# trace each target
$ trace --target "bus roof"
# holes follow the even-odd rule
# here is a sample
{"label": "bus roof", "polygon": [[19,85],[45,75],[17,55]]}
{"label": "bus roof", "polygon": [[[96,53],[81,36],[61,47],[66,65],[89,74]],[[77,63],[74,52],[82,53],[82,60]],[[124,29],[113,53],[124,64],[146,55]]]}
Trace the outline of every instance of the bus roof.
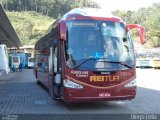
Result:
{"label": "bus roof", "polygon": [[5,44],[0,44],[0,48],[6,46]]}
{"label": "bus roof", "polygon": [[84,19],[99,20],[106,20],[118,22],[122,22],[123,20],[120,18],[112,15],[112,14],[101,9],[93,8],[77,8],[73,9],[65,14],[62,18],[58,19],[51,25],[52,27],[51,31],[43,37],[39,39],[35,45],[35,50],[41,50],[47,47],[48,46],[53,44],[52,40],[51,42],[50,39],[51,35],[50,34],[52,30],[53,30],[58,26],[60,21],[63,20],[67,21],[77,19]]}
{"label": "bus roof", "polygon": [[84,19],[87,18],[91,19],[98,18],[99,18],[100,21],[101,19],[102,18],[108,20],[120,22],[118,21],[124,21],[119,17],[115,16],[109,12],[108,13],[105,11],[101,9],[97,8],[77,8],[73,9],[65,14],[64,15],[62,18],[58,19],[51,25],[53,29],[54,28],[59,25],[60,20],[64,20],[69,21],[67,20],[75,19],[79,17],[84,18]]}
{"label": "bus roof", "polygon": [[87,18],[87,17],[89,18],[93,18],[91,19],[96,18],[110,18],[110,20],[115,21],[122,21],[122,19],[118,17],[114,16],[109,12],[107,12],[101,9],[95,8],[76,8],[66,13],[62,18],[62,20],[66,20],[66,21],[71,19],[82,18],[82,17]]}

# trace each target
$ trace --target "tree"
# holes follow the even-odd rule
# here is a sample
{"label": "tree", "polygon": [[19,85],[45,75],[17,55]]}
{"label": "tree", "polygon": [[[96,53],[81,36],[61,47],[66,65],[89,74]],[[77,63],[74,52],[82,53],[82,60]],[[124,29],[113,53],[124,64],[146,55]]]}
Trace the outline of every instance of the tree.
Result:
{"label": "tree", "polygon": [[[143,26],[144,26],[146,33],[147,38],[147,42],[145,46],[148,47],[160,47],[160,4],[156,3],[158,4],[154,4],[150,7],[146,8],[141,8],[137,11],[131,11],[133,12],[127,11],[114,11],[113,14],[120,17],[127,23],[134,23],[139,24]],[[135,31],[134,34],[135,36]]]}

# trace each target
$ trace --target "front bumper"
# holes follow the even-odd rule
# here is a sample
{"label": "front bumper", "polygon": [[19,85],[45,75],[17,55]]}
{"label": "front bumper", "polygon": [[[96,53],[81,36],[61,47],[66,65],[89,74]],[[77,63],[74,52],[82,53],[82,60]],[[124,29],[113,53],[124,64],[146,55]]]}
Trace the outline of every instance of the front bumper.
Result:
{"label": "front bumper", "polygon": [[123,100],[129,100],[134,99],[136,95],[136,91],[137,87],[136,86],[132,87],[126,88],[123,86],[116,87],[118,86],[114,87],[107,89],[109,88],[100,89],[88,87],[84,87],[83,89],[64,88],[64,93],[63,100],[66,102],[84,102],[101,101],[106,101]]}

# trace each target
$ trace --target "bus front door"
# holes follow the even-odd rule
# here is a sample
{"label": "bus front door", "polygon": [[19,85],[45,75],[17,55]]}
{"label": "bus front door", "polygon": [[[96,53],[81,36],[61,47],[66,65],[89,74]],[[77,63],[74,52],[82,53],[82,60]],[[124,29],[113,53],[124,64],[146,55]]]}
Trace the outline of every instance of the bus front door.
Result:
{"label": "bus front door", "polygon": [[49,91],[51,95],[53,98],[54,99],[60,99],[60,91],[59,89],[60,83],[56,81],[60,81],[61,77],[60,73],[59,75],[58,72],[58,64],[57,59],[58,53],[57,48],[56,46],[53,50],[52,46],[50,49],[49,64],[49,84],[48,82],[49,86]]}

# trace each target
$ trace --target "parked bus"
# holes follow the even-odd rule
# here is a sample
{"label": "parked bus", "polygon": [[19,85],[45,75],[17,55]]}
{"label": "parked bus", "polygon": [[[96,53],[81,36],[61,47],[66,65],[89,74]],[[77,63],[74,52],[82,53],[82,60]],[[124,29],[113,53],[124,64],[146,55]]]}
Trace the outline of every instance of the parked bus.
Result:
{"label": "parked bus", "polygon": [[10,68],[14,68],[18,69],[20,64],[20,57],[19,56],[11,55],[10,56],[10,61],[9,59],[10,63]]}
{"label": "parked bus", "polygon": [[136,92],[136,69],[135,56],[134,51],[133,44],[129,30],[134,28],[137,30],[140,37],[140,41],[142,44],[145,43],[145,36],[144,29],[142,26],[135,24],[130,24],[126,25],[120,18],[110,15],[106,16],[105,17],[106,13],[101,14],[101,10],[90,8],[78,8],[72,10],[64,15],[61,19],[57,20],[52,26],[52,30],[38,41],[35,46],[35,50],[39,50],[40,54],[37,66],[34,70],[35,75],[39,83],[41,83],[48,88],[51,95],[54,99],[61,99],[66,102],[74,102],[97,101],[122,100],[130,100],[135,98]]}
{"label": "parked bus", "polygon": [[28,68],[33,68],[34,66],[35,58],[33,57],[28,57]]}
{"label": "parked bus", "polygon": [[0,44],[0,76],[2,76],[8,74],[10,70],[9,67],[9,62],[8,53],[6,45],[2,44]]}
{"label": "parked bus", "polygon": [[23,68],[27,68],[28,66],[28,58],[32,56],[31,55],[30,53],[19,52],[15,54],[17,55],[15,56],[19,56],[22,61],[23,65]]}
{"label": "parked bus", "polygon": [[156,52],[152,52],[152,56],[154,56],[152,58],[153,62],[153,66],[152,67],[156,69],[160,68],[160,52],[158,51]]}
{"label": "parked bus", "polygon": [[137,52],[136,66],[138,68],[152,68],[153,66],[153,58],[152,60],[153,56],[151,52],[139,52],[138,54]]}

